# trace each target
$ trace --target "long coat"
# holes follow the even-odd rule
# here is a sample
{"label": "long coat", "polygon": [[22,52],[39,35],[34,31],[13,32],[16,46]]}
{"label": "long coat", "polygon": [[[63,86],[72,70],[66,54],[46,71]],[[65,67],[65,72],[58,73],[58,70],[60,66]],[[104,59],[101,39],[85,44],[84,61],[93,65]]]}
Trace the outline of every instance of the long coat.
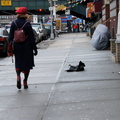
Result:
{"label": "long coat", "polygon": [[[38,49],[36,47],[34,34],[30,23],[29,21],[24,27],[23,30],[24,30],[26,35],[27,35],[27,38],[25,42],[19,43],[15,42],[14,39],[14,32],[17,28],[14,22],[12,22],[11,25],[9,37],[9,42],[13,41],[14,50],[15,60],[15,67],[16,69],[20,69],[22,71],[30,70],[31,69],[35,66],[34,63],[34,59],[33,50],[34,50]],[[21,28],[24,24],[26,21],[26,19],[24,18],[17,18],[19,19],[15,20],[17,24],[18,28]]]}

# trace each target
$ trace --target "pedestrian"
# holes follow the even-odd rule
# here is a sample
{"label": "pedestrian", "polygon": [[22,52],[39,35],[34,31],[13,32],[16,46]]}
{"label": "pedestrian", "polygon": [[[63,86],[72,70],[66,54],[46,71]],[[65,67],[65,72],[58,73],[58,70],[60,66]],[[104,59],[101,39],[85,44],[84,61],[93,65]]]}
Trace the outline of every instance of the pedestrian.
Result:
{"label": "pedestrian", "polygon": [[75,23],[73,27],[74,31],[75,32],[79,32],[77,31],[78,29],[78,25]]}
{"label": "pedestrian", "polygon": [[88,32],[89,31],[89,27],[88,24],[85,24],[85,32]]}
{"label": "pedestrian", "polygon": [[79,27],[80,26],[78,22],[77,24],[78,28],[77,26],[77,32],[80,32]]}
{"label": "pedestrian", "polygon": [[75,28],[74,30],[75,26],[74,28],[75,24],[73,22],[72,29],[73,33],[75,32]]}
{"label": "pedestrian", "polygon": [[[27,82],[30,71],[31,68],[32,70],[35,65],[34,62],[34,55],[37,55],[38,52],[37,49],[35,42],[35,37],[33,31],[33,30],[29,21],[27,22],[26,22],[28,17],[27,10],[27,8],[25,7],[21,7],[17,10],[16,11],[17,15],[17,19],[11,23],[9,38],[9,43],[13,42],[13,50],[15,51],[13,51],[15,58],[15,68],[17,76],[17,88],[20,89],[21,89],[21,71],[24,75],[24,79],[23,81],[24,89],[27,89],[28,87],[28,86]],[[23,31],[25,32],[26,38],[24,42],[16,42],[14,39],[14,33],[16,29],[17,31],[17,27],[20,28],[23,26],[24,24]]]}
{"label": "pedestrian", "polygon": [[83,24],[80,24],[80,28],[79,26],[80,29],[80,32],[83,32]]}

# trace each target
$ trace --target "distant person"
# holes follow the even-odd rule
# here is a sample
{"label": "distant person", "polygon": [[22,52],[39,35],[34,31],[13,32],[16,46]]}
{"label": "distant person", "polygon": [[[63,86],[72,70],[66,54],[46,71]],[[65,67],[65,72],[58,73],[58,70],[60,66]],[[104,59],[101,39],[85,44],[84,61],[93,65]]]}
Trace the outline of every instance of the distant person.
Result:
{"label": "distant person", "polygon": [[74,32],[78,32],[78,25],[76,24],[75,23],[73,27],[74,31]]}
{"label": "distant person", "polygon": [[85,25],[85,32],[88,32],[89,31],[89,27],[86,23]]}
{"label": "distant person", "polygon": [[71,29],[71,23],[68,19],[67,21],[67,24],[68,32],[69,34],[72,30]]}
{"label": "distant person", "polygon": [[83,32],[83,24],[80,24],[80,32]]}
{"label": "distant person", "polygon": [[[26,19],[28,18],[27,9],[26,7],[21,7],[16,11],[17,15],[17,19],[11,23],[9,38],[9,43],[11,43],[12,41],[14,50],[13,52],[15,57],[15,66],[17,77],[17,88],[20,89],[21,89],[21,77],[20,75],[22,71],[24,74],[24,79],[23,81],[24,89],[27,89],[28,87],[28,86],[27,82],[30,71],[31,68],[32,70],[35,65],[34,62],[34,55],[37,55],[38,52],[37,49],[35,42],[35,39],[32,27],[31,26],[30,21],[29,23]],[[16,42],[14,39],[14,33],[16,29],[17,31],[17,28],[21,28],[24,24],[23,31],[25,32],[26,38],[24,42]]]}
{"label": "distant person", "polygon": [[75,32],[74,25],[73,23],[72,28],[72,32],[74,33]]}
{"label": "distant person", "polygon": [[79,26],[80,27],[79,23],[77,23],[78,28],[77,26],[77,32],[80,32]]}

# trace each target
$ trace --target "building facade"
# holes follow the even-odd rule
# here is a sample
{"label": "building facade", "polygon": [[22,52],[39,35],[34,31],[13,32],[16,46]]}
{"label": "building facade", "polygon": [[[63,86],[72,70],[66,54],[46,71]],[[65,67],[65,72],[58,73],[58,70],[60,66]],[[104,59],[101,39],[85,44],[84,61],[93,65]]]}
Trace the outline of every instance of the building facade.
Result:
{"label": "building facade", "polygon": [[112,54],[111,57],[114,62],[119,63],[120,63],[120,42],[119,42],[120,40],[117,39],[120,39],[116,36],[118,36],[117,30],[118,24],[120,21],[119,19],[118,21],[118,15],[120,8],[120,0],[104,0],[104,6],[102,8],[102,23],[106,25],[106,27],[107,25],[109,29],[111,34],[110,45],[111,45],[110,48]]}
{"label": "building facade", "polygon": [[110,31],[111,35],[112,38],[116,38],[117,28],[118,18],[119,6],[120,0],[104,0],[104,4],[102,8],[102,23],[108,27]]}

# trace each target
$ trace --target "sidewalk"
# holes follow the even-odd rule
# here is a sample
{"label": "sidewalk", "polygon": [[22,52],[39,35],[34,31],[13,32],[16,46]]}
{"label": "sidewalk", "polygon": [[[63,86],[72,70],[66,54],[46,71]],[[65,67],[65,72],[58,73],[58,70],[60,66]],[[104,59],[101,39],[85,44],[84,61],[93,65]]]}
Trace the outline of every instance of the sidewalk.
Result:
{"label": "sidewalk", "polygon": [[[19,91],[16,87],[16,74],[14,70],[14,65],[11,61],[11,58],[6,58],[0,61],[0,120],[119,120],[120,118],[120,74],[117,73],[120,71],[120,64],[114,63],[111,59],[111,53],[109,50],[99,51],[95,50],[91,45],[89,36],[84,33],[73,33],[69,34],[62,34],[54,40],[45,41],[39,44],[38,47],[39,54],[35,58],[35,62],[36,66],[31,72],[29,79],[29,90],[20,89]],[[78,61],[82,61],[86,64],[85,71],[79,72],[67,72],[64,70],[68,69],[68,64],[76,65],[80,62]]]}

